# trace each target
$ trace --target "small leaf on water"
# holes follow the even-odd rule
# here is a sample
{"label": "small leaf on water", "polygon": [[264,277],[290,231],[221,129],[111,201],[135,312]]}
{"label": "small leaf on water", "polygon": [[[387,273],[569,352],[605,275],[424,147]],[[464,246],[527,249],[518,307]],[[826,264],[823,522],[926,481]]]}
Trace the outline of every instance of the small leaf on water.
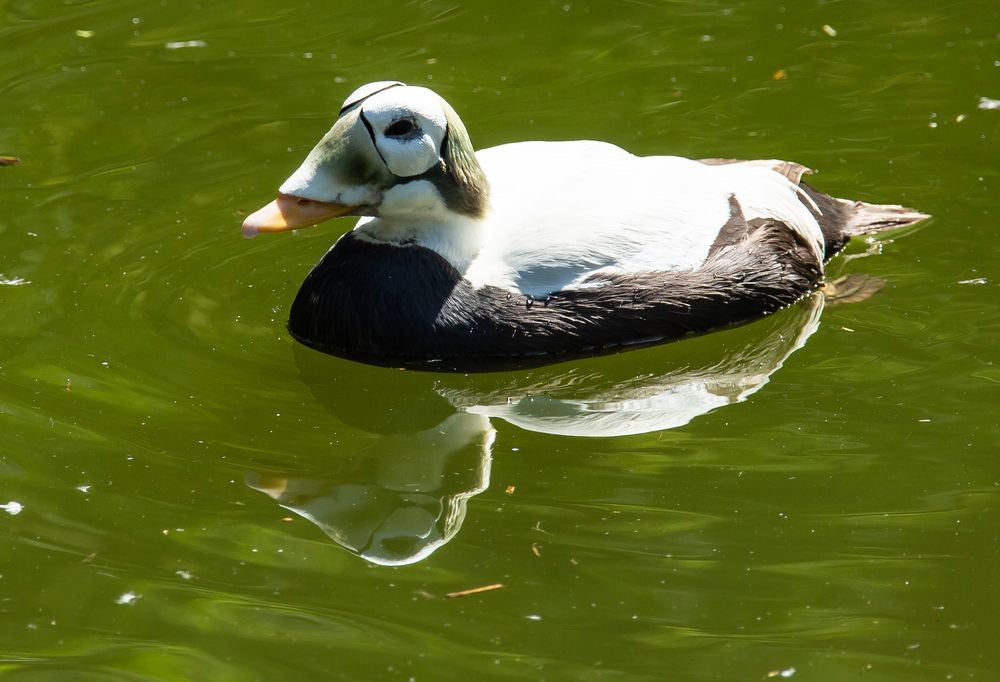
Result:
{"label": "small leaf on water", "polygon": [[479,587],[453,592],[447,593],[445,596],[449,598],[455,598],[467,596],[495,590],[503,588],[505,586],[499,582],[494,584],[486,585]]}

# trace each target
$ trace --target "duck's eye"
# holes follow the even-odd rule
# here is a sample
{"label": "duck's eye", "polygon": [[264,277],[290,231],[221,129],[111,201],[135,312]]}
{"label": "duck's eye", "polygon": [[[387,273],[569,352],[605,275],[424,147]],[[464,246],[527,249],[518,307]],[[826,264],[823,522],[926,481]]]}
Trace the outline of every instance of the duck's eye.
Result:
{"label": "duck's eye", "polygon": [[394,122],[385,129],[384,134],[388,137],[404,137],[412,133],[416,128],[414,122],[409,119],[401,119]]}

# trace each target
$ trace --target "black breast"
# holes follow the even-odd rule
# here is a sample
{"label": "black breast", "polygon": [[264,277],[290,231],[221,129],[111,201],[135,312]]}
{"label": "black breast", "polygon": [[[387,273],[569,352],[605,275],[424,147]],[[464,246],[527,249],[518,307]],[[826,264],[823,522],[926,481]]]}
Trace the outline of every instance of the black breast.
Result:
{"label": "black breast", "polygon": [[416,365],[430,369],[485,370],[545,364],[572,357],[612,352],[624,346],[654,343],[705,332],[759,317],[791,303],[815,287],[823,272],[807,246],[799,241],[794,232],[778,222],[751,221],[742,240],[716,248],[702,267],[685,272],[652,272],[593,279],[589,286],[535,299],[494,287],[473,288],[444,258],[427,248],[370,243],[348,232],[319,262],[304,281],[290,310],[289,331],[298,341],[320,351],[365,362],[393,366]]}

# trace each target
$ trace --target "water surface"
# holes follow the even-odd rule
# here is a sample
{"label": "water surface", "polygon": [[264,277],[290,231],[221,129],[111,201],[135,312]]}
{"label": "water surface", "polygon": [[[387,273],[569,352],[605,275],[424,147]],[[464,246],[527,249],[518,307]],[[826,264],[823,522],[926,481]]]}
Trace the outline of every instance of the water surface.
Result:
{"label": "water surface", "polygon": [[[22,159],[0,172],[0,678],[13,680],[530,679],[764,679],[777,674],[813,680],[990,679],[996,677],[1000,369],[996,213],[1000,112],[977,108],[981,96],[1000,100],[1000,9],[990,2],[629,2],[241,4],[237,7],[114,1],[0,4],[0,153]],[[818,295],[759,323],[680,343],[525,372],[440,376],[367,367],[295,347],[283,326],[301,278],[350,221],[248,243],[238,237],[242,216],[266,201],[329,125],[344,96],[360,83],[388,78],[434,87],[460,111],[477,147],[524,139],[603,139],[643,154],[793,159],[818,170],[814,184],[838,196],[912,205],[935,216],[916,228],[851,245],[830,275],[861,274],[885,280],[881,292],[861,303],[833,305]],[[499,582],[501,589],[450,599],[446,594]]]}

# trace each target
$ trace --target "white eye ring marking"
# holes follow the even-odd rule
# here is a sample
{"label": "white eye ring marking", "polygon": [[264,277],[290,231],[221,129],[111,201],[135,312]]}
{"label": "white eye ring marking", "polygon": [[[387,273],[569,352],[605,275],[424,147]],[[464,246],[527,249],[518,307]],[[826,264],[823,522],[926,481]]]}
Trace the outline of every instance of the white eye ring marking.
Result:
{"label": "white eye ring marking", "polygon": [[360,117],[370,134],[377,150],[389,171],[398,177],[413,177],[429,170],[441,161],[441,148],[447,133],[448,124],[445,109],[439,96],[424,88],[414,87],[390,87],[365,99],[360,108]]}

